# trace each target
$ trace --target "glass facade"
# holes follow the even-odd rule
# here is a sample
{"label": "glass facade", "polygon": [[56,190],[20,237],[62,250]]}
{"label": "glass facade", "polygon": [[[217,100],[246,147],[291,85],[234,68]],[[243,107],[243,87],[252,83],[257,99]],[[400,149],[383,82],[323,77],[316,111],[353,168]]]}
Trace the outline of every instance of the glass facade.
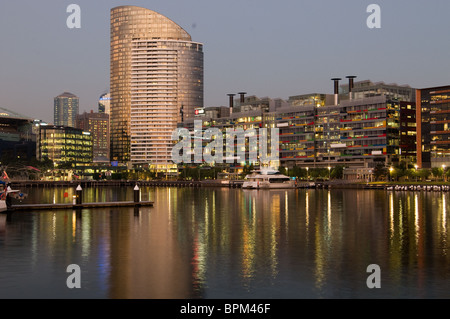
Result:
{"label": "glass facade", "polygon": [[418,126],[417,131],[417,150],[418,154],[419,166],[424,168],[450,166],[450,130],[449,126],[450,120],[450,86],[443,87],[439,87],[417,90],[417,114],[416,112]]}
{"label": "glass facade", "polygon": [[89,113],[85,112],[82,114],[77,116],[77,128],[84,130],[82,131],[90,132],[92,136],[93,150],[93,160],[109,160],[110,152],[109,121],[109,115],[104,113],[95,113],[92,111]]}
{"label": "glass facade", "polygon": [[415,102],[409,102],[401,101],[400,105],[400,156],[401,160],[403,160],[409,163],[416,163],[416,138],[417,134],[416,113],[416,106]]}
{"label": "glass facade", "polygon": [[99,113],[103,113],[110,114],[110,99],[111,101],[110,93],[105,93],[100,96],[98,104],[98,111]]}
{"label": "glass facade", "polygon": [[24,159],[29,160],[36,157],[36,136],[33,132],[33,121],[4,108],[0,108],[0,162],[7,164],[9,160]]}
{"label": "glass facade", "polygon": [[73,94],[68,92],[64,92],[64,93],[54,98],[54,125],[61,126],[76,127],[76,118],[79,112],[79,98]]}
{"label": "glass facade", "polygon": [[313,167],[325,167],[329,165],[343,164],[350,166],[374,167],[378,162],[386,163],[398,161],[400,135],[399,130],[399,102],[387,100],[385,96],[355,100],[344,101],[339,105],[324,105],[320,103],[308,106],[286,108],[277,110],[277,124],[280,129],[280,158],[282,165],[291,167],[297,165]]}
{"label": "glass facade", "polygon": [[111,93],[111,159],[124,163],[142,164],[146,163],[160,167],[171,164],[172,133],[181,119],[180,110],[183,110],[184,119],[194,117],[195,108],[203,107],[203,44],[192,42],[190,35],[171,20],[151,10],[133,6],[122,6],[111,9],[111,75],[110,79]]}
{"label": "glass facade", "polygon": [[[279,131],[279,165],[287,167],[299,166],[306,167],[325,167],[339,165],[350,167],[374,168],[377,164],[390,165],[406,158],[410,162],[415,162],[415,144],[411,137],[415,138],[416,130],[414,112],[414,103],[388,99],[387,95],[354,100],[346,100],[337,105],[326,105],[316,98],[314,103],[313,95],[290,98],[294,105],[277,107],[274,112],[266,112],[262,106],[259,110],[240,112],[233,112],[231,116],[215,118],[204,116],[196,117],[202,120],[203,128],[218,127],[224,135],[226,128],[241,128],[245,129],[278,127]],[[178,125],[193,130],[193,119]],[[248,141],[243,145],[235,145],[244,148],[248,154]],[[231,164],[231,168],[241,166],[247,163]],[[204,113],[208,114],[207,107]]]}
{"label": "glass facade", "polygon": [[70,127],[52,126],[45,126],[41,125],[38,138],[37,155],[38,160],[44,160],[42,159],[47,158],[58,164],[65,163],[86,164],[90,164],[92,161],[93,148],[92,143],[92,137],[90,132],[86,132],[80,129]]}

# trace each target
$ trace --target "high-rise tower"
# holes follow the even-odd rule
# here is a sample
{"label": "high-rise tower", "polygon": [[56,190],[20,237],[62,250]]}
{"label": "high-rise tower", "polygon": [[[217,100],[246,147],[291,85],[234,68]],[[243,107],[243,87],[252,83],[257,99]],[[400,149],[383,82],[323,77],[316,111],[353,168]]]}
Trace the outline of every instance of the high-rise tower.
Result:
{"label": "high-rise tower", "polygon": [[110,93],[105,93],[100,96],[98,104],[98,111],[99,113],[103,113],[110,114],[110,102],[111,98],[110,97]]}
{"label": "high-rise tower", "polygon": [[79,110],[79,98],[73,94],[68,92],[64,92],[64,93],[54,98],[54,124],[58,126],[76,127],[76,118],[78,114]]}
{"label": "high-rise tower", "polygon": [[134,164],[149,164],[158,169],[163,169],[171,164],[172,134],[181,120],[180,109],[183,109],[184,119],[193,117],[195,108],[203,107],[203,44],[192,41],[188,33],[168,18],[154,11],[134,6],[122,6],[111,9],[111,52],[110,79],[111,101],[111,160],[125,163],[130,162]]}

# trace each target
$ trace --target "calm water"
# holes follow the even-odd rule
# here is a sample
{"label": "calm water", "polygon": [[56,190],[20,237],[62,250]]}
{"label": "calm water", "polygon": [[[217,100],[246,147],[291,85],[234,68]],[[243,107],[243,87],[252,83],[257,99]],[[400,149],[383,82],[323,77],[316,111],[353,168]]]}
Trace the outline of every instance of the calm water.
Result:
{"label": "calm water", "polygon": [[[449,212],[450,194],[416,192],[390,192],[370,190],[283,190],[249,191],[240,189],[198,188],[149,188],[141,188],[142,200],[153,200],[156,206],[141,208],[84,209],[81,213],[70,210],[54,211],[17,212],[9,216],[0,214],[0,298],[237,298],[448,298],[450,289]],[[132,187],[85,189],[83,195],[85,202],[98,201],[133,200]],[[74,192],[71,188],[35,189],[29,190],[26,202],[70,202]],[[366,284],[367,268],[372,263],[381,267],[381,289],[369,289]],[[68,289],[66,267],[77,263],[81,269],[81,289]]]}

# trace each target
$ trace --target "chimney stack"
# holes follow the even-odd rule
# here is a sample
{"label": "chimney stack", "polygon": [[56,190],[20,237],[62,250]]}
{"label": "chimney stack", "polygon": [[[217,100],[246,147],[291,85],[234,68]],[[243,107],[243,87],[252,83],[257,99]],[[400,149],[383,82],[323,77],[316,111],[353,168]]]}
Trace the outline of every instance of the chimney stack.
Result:
{"label": "chimney stack", "polygon": [[233,110],[234,104],[234,98],[235,94],[228,94],[229,98],[229,102],[230,114],[231,115]]}
{"label": "chimney stack", "polygon": [[346,78],[350,79],[349,80],[349,99],[352,100],[353,96],[352,89],[353,91],[354,83],[354,79],[357,77],[355,76],[347,76]]}
{"label": "chimney stack", "polygon": [[338,105],[339,86],[339,80],[340,82],[341,78],[333,78],[330,80],[334,81],[334,101],[335,105]]}
{"label": "chimney stack", "polygon": [[248,92],[240,92],[237,94],[240,94],[240,102],[241,104],[245,102],[245,94]]}

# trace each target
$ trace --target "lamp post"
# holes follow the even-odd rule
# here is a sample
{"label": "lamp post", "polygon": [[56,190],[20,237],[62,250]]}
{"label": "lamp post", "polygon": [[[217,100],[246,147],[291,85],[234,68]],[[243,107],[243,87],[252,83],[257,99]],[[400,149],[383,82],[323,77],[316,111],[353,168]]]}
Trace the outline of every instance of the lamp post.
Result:
{"label": "lamp post", "polygon": [[306,167],[307,175],[307,181],[309,181],[309,177],[308,170],[309,172],[309,167]]}
{"label": "lamp post", "polygon": [[331,179],[331,168],[332,167],[328,166],[329,176],[329,182]]}
{"label": "lamp post", "polygon": [[443,180],[445,183],[445,171],[446,165],[444,164],[442,164],[443,172]]}
{"label": "lamp post", "polygon": [[390,174],[389,172],[390,181],[392,181],[392,175],[391,177],[393,170],[394,172],[394,168],[392,167],[390,167],[389,170]]}
{"label": "lamp post", "polygon": [[417,177],[418,172],[417,171],[418,167],[417,163],[415,166],[414,164],[415,170],[415,174],[416,176],[415,175],[416,179],[415,177],[416,181],[417,183],[418,177],[417,179],[418,175]]}

